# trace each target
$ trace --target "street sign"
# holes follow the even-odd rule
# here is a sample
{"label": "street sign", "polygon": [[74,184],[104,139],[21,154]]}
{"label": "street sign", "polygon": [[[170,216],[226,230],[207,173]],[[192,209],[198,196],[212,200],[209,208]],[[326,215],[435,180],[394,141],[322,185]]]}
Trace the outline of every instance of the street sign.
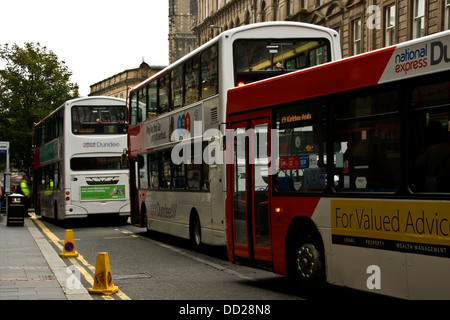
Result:
{"label": "street sign", "polygon": [[9,141],[0,141],[0,153],[6,153],[6,172],[9,172]]}
{"label": "street sign", "polygon": [[9,145],[9,142],[1,141],[0,142],[0,152],[2,153],[6,153],[8,149]]}

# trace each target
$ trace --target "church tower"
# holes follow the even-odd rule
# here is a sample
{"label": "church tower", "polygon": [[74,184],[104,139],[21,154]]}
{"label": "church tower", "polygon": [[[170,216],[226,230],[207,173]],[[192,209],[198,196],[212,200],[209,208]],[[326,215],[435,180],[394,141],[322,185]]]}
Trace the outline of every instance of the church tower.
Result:
{"label": "church tower", "polygon": [[196,48],[196,36],[190,29],[197,24],[198,8],[197,0],[169,0],[169,65]]}

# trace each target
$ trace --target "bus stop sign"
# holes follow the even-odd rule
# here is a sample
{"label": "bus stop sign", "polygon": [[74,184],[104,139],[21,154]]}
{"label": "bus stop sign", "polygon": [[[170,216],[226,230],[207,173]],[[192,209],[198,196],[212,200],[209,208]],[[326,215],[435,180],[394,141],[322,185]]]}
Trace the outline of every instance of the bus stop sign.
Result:
{"label": "bus stop sign", "polygon": [[9,144],[8,142],[0,141],[0,153],[7,153],[8,147],[9,147],[8,144]]}

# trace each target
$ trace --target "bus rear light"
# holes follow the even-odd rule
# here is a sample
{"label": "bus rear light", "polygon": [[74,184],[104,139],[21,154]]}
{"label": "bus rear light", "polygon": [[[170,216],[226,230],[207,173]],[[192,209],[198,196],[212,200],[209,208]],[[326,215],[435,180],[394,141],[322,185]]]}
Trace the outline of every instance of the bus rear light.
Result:
{"label": "bus rear light", "polygon": [[65,193],[67,196],[70,195],[70,191],[66,191]]}
{"label": "bus rear light", "polygon": [[238,81],[238,87],[241,87],[245,85],[245,82],[244,81],[240,81],[239,83]]}
{"label": "bus rear light", "polygon": [[277,213],[281,213],[281,208],[277,207],[276,209],[275,207],[275,212]]}
{"label": "bus rear light", "polygon": [[68,196],[66,196],[65,200],[68,201],[70,200],[70,197]]}

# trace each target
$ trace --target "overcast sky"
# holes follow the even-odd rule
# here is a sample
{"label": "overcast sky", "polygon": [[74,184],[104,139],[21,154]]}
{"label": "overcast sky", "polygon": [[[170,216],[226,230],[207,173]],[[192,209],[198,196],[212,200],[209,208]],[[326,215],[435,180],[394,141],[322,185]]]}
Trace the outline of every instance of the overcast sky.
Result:
{"label": "overcast sky", "polygon": [[0,44],[17,44],[22,47],[24,42],[38,42],[56,54],[60,60],[64,61],[72,73],[71,82],[78,83],[80,95],[85,96],[89,94],[90,85],[128,69],[137,68],[141,63],[143,58],[148,65],[168,65],[168,0],[78,0],[74,1],[62,0],[18,0],[12,1],[0,0]]}

